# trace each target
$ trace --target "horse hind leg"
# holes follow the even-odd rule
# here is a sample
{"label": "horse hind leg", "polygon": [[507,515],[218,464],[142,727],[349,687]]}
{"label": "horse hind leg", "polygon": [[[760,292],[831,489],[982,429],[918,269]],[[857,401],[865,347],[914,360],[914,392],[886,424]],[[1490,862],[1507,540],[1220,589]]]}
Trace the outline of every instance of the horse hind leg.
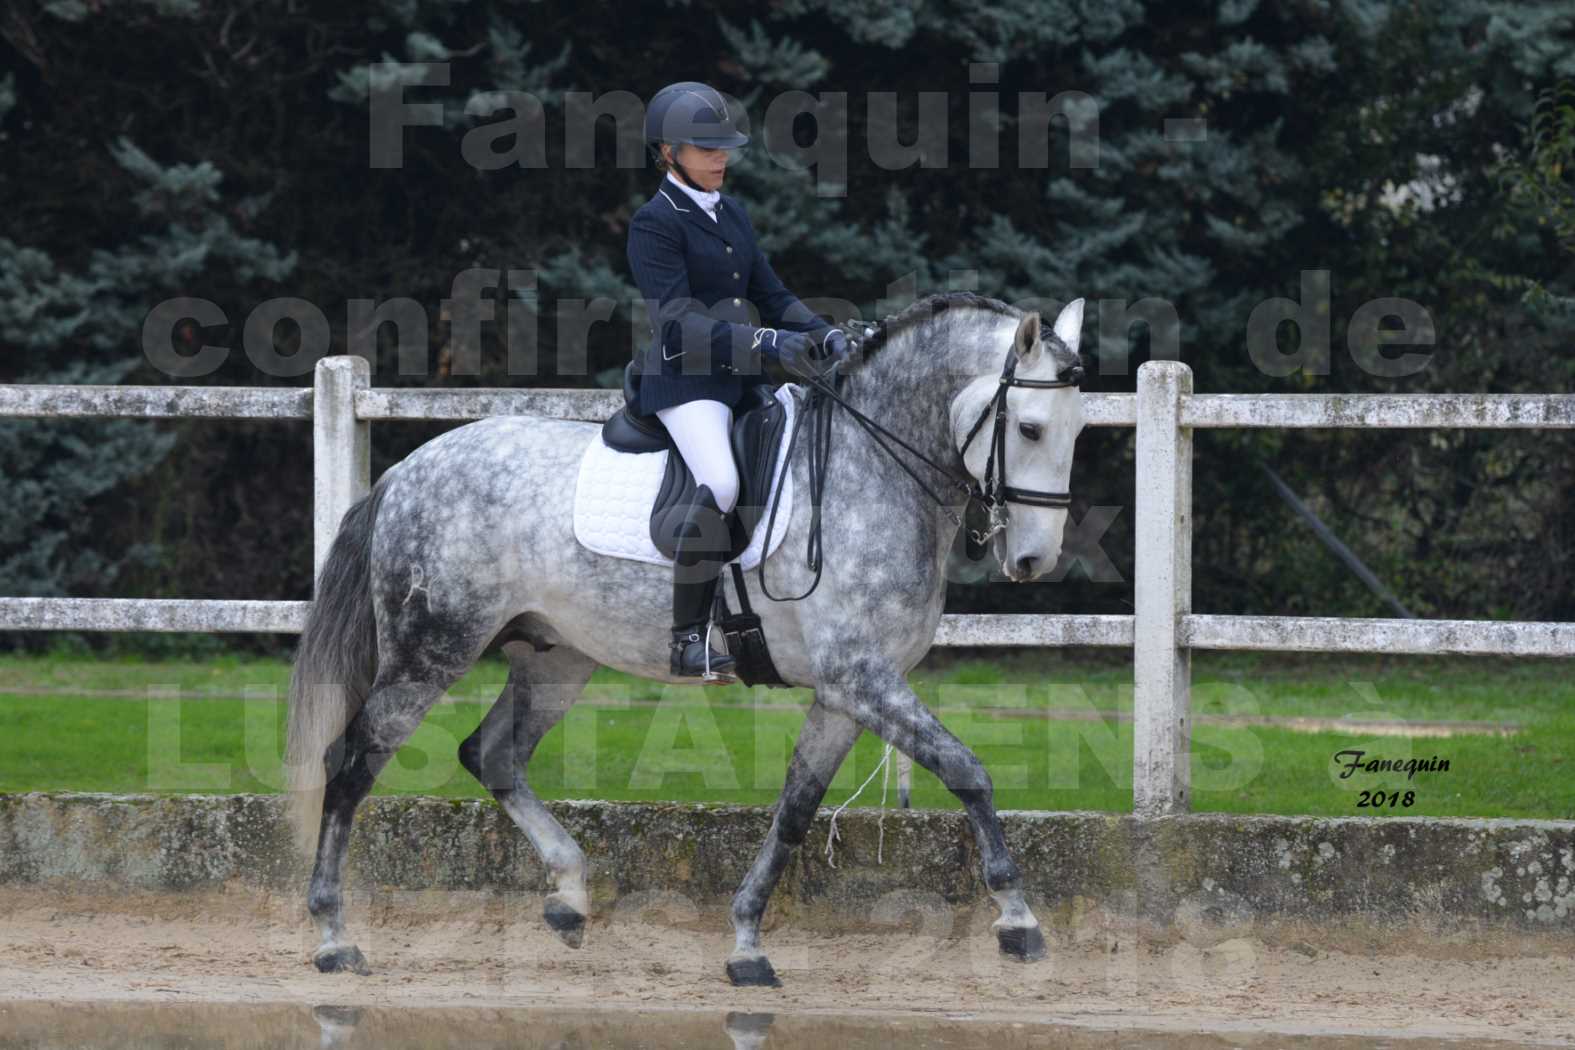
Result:
{"label": "horse hind leg", "polygon": [[384,606],[378,618],[377,649],[380,661],[366,701],[328,751],[317,855],[308,895],[308,910],[320,929],[322,940],[313,961],[322,972],[349,971],[362,974],[371,972],[361,951],[344,935],[342,877],[354,815],[383,768],[414,732],[438,698],[470,668],[507,620],[499,611],[477,603],[461,617],[436,616],[423,607]]}
{"label": "horse hind leg", "polygon": [[475,731],[459,747],[460,762],[493,795],[514,823],[524,832],[552,876],[555,889],[545,897],[544,920],[568,946],[578,948],[582,943],[589,904],[583,851],[531,789],[525,770],[537,745],[578,698],[598,664],[593,660],[563,643],[538,653],[529,642],[513,641],[503,647],[511,669],[502,693]]}
{"label": "horse hind leg", "polygon": [[359,948],[344,936],[342,872],[354,816],[382,769],[413,732],[444,691],[458,679],[464,670],[413,682],[405,670],[387,665],[380,668],[367,700],[329,751],[326,762],[330,775],[325,786],[317,851],[308,896],[308,909],[323,937],[313,961],[322,973],[348,971],[363,975],[372,972]]}

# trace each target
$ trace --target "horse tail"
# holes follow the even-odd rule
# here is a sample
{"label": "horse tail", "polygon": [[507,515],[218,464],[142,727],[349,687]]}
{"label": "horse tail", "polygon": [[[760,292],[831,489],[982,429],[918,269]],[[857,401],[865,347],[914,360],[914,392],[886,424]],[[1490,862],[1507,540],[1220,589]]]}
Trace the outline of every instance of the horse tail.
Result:
{"label": "horse tail", "polygon": [[371,596],[370,554],[373,528],[386,486],[379,485],[346,512],[317,581],[317,591],[296,651],[290,686],[285,764],[289,818],[298,847],[310,857],[315,851],[326,782],[327,750],[342,734],[363,704],[375,678],[377,663],[376,627]]}

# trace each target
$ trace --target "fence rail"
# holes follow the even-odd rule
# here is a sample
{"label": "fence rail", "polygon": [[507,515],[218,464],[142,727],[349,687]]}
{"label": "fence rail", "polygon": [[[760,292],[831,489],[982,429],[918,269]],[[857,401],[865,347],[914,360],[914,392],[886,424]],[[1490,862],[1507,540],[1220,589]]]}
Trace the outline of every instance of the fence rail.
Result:
{"label": "fence rail", "polygon": [[207,418],[310,419],[312,415],[312,390],[236,387],[173,387],[77,385],[12,385],[0,385],[0,417],[71,418]]}
{"label": "fence rail", "polygon": [[[1575,624],[1453,620],[1447,621],[1194,614],[1191,610],[1192,437],[1197,428],[1575,428],[1575,395],[1194,395],[1190,369],[1178,362],[1152,361],[1139,367],[1137,394],[1085,394],[1084,413],[1090,425],[1137,427],[1135,610],[1133,615],[946,615],[938,626],[936,645],[988,647],[1101,646],[1134,649],[1134,810],[1145,817],[1184,812],[1190,808],[1190,653],[1196,649],[1320,652],[1456,653],[1575,657]],[[618,391],[522,389],[373,389],[366,360],[345,355],[319,361],[312,390],[230,387],[148,387],[0,385],[0,418],[178,418],[309,420],[313,428],[314,512],[314,575],[320,569],[344,512],[370,488],[370,424],[374,421],[458,421],[525,412],[583,421],[605,419],[623,402]],[[186,600],[0,598],[0,630],[300,632],[310,605],[306,602]]]}
{"label": "fence rail", "polygon": [[1192,395],[1183,403],[1180,424],[1186,427],[1219,428],[1384,428],[1575,429],[1575,395],[1486,395],[1482,394],[1248,395]]}
{"label": "fence rail", "polygon": [[288,601],[141,599],[0,598],[0,630],[80,630],[105,631],[298,633],[303,629],[310,602]]}

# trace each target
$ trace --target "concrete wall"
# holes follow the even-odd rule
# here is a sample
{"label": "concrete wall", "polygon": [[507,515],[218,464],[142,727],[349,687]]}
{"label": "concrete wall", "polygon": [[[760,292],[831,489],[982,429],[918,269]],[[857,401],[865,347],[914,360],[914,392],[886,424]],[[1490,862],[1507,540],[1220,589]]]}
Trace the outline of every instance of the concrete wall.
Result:
{"label": "concrete wall", "polygon": [[[1575,822],[1192,815],[1145,820],[1118,814],[1013,812],[1004,815],[1007,836],[1044,922],[1062,925],[1095,907],[1164,930],[1208,925],[1296,922],[1473,933],[1541,933],[1575,941]],[[280,798],[272,796],[135,796],[38,793],[0,797],[0,883],[57,883],[74,888],[178,890],[229,885],[304,893],[305,862],[288,849]],[[973,838],[959,812],[888,810],[884,820],[884,863],[877,863],[879,813],[852,809],[839,816],[835,869],[824,858],[829,811],[823,811],[779,888],[777,906],[804,922],[865,923],[876,904],[904,891],[970,910],[985,900]],[[632,891],[678,892],[703,908],[726,904],[769,826],[769,811],[753,807],[556,802],[551,808],[585,849],[591,861],[595,907],[601,911]],[[349,876],[353,884],[405,890],[432,889],[541,891],[543,870],[520,832],[489,802],[381,797],[367,801],[355,826]]]}

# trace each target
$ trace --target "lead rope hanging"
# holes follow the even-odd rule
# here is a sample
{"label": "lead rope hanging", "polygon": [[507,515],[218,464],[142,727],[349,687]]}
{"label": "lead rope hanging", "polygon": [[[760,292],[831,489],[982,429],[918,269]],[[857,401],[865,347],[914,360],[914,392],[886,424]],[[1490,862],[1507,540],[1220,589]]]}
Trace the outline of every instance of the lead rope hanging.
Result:
{"label": "lead rope hanging", "polygon": [[881,804],[878,820],[878,837],[877,864],[883,864],[884,817],[886,811],[891,757],[894,749],[892,744],[887,743],[880,761],[863,784],[846,800],[834,810],[830,819],[825,854],[829,866],[835,869],[834,851],[835,841],[839,837],[836,828],[837,817],[858,797],[874,778],[875,774],[884,771]]}

